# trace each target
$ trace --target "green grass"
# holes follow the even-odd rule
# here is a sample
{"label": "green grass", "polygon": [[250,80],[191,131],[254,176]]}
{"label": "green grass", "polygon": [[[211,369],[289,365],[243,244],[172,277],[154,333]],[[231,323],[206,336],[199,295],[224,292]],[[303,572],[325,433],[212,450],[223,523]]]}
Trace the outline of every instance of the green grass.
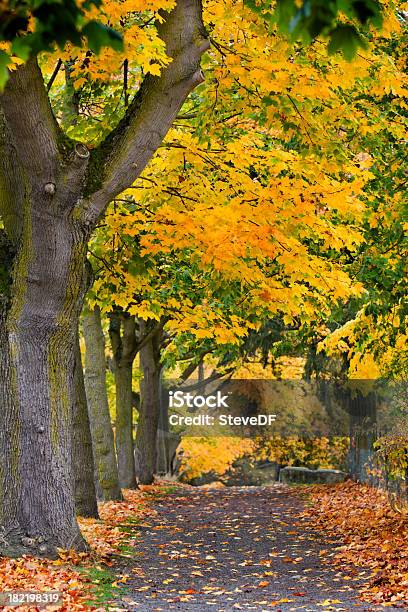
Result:
{"label": "green grass", "polygon": [[165,487],[164,487],[159,491],[144,491],[143,493],[151,498],[155,499],[159,499],[167,495],[177,492],[180,488],[176,485],[169,485]]}
{"label": "green grass", "polygon": [[97,566],[90,568],[80,568],[79,571],[92,583],[91,590],[91,598],[86,601],[86,605],[93,606],[97,605],[102,607],[105,603],[107,609],[107,604],[120,597],[123,593],[124,586],[118,586],[116,583],[118,577],[110,568],[99,566]]}

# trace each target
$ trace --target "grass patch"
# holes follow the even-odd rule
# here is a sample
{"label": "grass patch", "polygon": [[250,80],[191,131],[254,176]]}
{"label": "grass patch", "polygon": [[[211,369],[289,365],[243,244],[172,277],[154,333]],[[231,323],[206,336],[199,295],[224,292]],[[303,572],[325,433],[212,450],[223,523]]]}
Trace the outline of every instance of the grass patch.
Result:
{"label": "grass patch", "polygon": [[164,486],[159,489],[161,490],[144,490],[143,493],[147,496],[152,499],[159,499],[167,495],[177,492],[180,488],[176,485],[167,485],[169,486]]}
{"label": "grass patch", "polygon": [[102,605],[107,604],[113,600],[123,595],[123,590],[125,587],[117,582],[118,578],[113,571],[106,567],[98,566],[78,569],[86,579],[90,581],[92,584],[90,591],[91,598],[85,602],[87,605],[94,606],[95,604]]}

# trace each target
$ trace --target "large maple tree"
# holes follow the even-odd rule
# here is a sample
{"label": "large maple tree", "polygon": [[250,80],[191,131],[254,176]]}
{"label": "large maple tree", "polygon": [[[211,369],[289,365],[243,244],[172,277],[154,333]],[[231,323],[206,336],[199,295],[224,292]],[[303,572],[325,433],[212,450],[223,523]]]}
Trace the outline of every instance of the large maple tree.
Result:
{"label": "large maple tree", "polygon": [[37,57],[33,55],[11,73],[0,99],[0,163],[2,235],[2,259],[7,261],[2,278],[0,326],[0,388],[2,422],[0,429],[0,446],[2,454],[0,520],[2,527],[2,551],[8,554],[31,553],[53,555],[57,547],[80,549],[86,547],[75,519],[71,464],[71,422],[73,395],[74,345],[85,288],[84,265],[89,237],[102,217],[110,201],[139,176],[159,145],[188,94],[203,78],[200,68],[200,57],[209,44],[201,16],[201,3],[197,0],[184,0],[166,5],[173,10],[161,15],[157,37],[167,64],[159,76],[147,75],[117,126],[93,149],[69,139],[53,113]]}

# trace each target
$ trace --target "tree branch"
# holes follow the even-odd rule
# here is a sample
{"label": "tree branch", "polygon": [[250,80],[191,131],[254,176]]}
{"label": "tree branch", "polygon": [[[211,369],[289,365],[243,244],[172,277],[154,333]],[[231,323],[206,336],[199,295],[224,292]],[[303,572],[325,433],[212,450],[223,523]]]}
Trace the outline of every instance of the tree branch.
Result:
{"label": "tree branch", "polygon": [[180,384],[185,382],[195,371],[203,362],[206,355],[210,353],[212,349],[207,349],[196,355],[195,359],[186,367],[179,377]]}
{"label": "tree branch", "polygon": [[136,332],[136,323],[135,316],[132,315],[122,314],[121,318],[122,320],[123,333],[122,342],[122,356],[121,361],[122,361],[128,364],[132,364],[134,360],[137,353]]}
{"label": "tree branch", "polygon": [[90,224],[95,224],[103,214],[109,202],[126,188],[130,187],[143,170],[161,143],[185,100],[194,87],[204,80],[200,67],[200,59],[202,54],[210,45],[203,25],[201,0],[178,0],[175,9],[169,13],[164,13],[165,21],[158,26],[159,34],[165,43],[167,54],[173,59],[158,77],[149,75],[145,78],[139,91],[129,106],[125,116],[116,128],[92,154],[88,170],[86,198],[82,204],[84,221]]}
{"label": "tree branch", "polygon": [[155,323],[148,332],[141,335],[139,331],[138,340],[135,350],[136,350],[136,355],[141,349],[145,347],[148,342],[157,335],[162,333],[163,328],[166,321],[163,317],[159,322]]}
{"label": "tree branch", "polygon": [[32,181],[40,181],[44,183],[56,183],[59,159],[58,142],[58,134],[59,128],[53,114],[43,79],[41,71],[35,58],[32,58],[16,70],[12,71],[4,91],[0,96],[0,104],[6,120],[20,164]]}
{"label": "tree branch", "polygon": [[47,91],[49,92],[55,80],[62,65],[62,60],[60,59],[58,59],[58,61],[54,69],[53,73],[50,78],[47,84]]}
{"label": "tree branch", "polygon": [[202,380],[198,380],[197,382],[189,384],[187,386],[183,384],[183,381],[180,382],[178,386],[183,389],[184,392],[192,391],[198,389],[203,386],[215,381],[222,379],[226,377],[226,381],[231,377],[235,369],[235,368],[231,367],[226,369],[224,373],[220,373],[215,371],[207,378]]}
{"label": "tree branch", "polygon": [[120,317],[119,313],[115,312],[109,313],[109,336],[110,338],[113,356],[115,366],[120,361],[122,353],[121,330],[121,326]]}

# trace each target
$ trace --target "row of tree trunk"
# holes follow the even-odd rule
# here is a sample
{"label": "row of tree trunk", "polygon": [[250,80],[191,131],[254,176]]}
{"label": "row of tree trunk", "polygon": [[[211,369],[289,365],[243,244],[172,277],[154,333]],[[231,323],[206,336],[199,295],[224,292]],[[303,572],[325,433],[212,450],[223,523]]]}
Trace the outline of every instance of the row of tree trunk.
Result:
{"label": "row of tree trunk", "polygon": [[[94,310],[87,309],[83,315],[83,333],[85,344],[85,362],[83,367],[78,336],[76,352],[75,375],[75,396],[73,457],[75,484],[75,498],[77,514],[83,516],[98,516],[97,501],[122,500],[122,488],[136,488],[138,483],[149,484],[153,482],[158,462],[158,430],[160,415],[160,352],[162,333],[162,326],[156,322],[139,321],[120,310],[110,314],[109,334],[113,352],[112,367],[115,379],[116,404],[115,433],[111,422],[106,381],[107,362],[105,348],[105,341],[100,310],[97,306]],[[141,379],[140,399],[132,390],[133,369],[135,358],[138,353],[140,357]],[[139,413],[135,440],[134,435],[133,410],[135,406]]]}

